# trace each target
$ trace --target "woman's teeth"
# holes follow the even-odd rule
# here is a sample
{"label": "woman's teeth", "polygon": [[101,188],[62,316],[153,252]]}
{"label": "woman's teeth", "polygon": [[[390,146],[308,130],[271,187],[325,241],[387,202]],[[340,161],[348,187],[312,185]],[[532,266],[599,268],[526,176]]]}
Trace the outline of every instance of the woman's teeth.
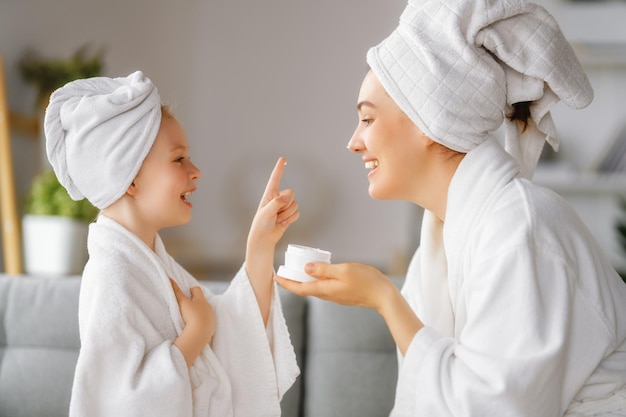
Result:
{"label": "woman's teeth", "polygon": [[373,160],[365,163],[365,168],[368,169],[373,169],[377,167],[378,167],[379,163],[377,160]]}
{"label": "woman's teeth", "polygon": [[187,192],[181,195],[182,200],[186,203],[189,203],[188,198],[191,194],[191,192]]}

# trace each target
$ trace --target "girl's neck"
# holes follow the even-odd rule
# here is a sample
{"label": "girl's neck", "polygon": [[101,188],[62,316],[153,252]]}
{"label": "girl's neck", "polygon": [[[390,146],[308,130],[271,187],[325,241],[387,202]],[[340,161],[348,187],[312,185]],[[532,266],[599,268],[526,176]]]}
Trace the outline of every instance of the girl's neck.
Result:
{"label": "girl's neck", "polygon": [[143,221],[131,207],[118,200],[117,202],[102,210],[102,214],[112,219],[140,238],[149,247],[154,251],[157,232]]}

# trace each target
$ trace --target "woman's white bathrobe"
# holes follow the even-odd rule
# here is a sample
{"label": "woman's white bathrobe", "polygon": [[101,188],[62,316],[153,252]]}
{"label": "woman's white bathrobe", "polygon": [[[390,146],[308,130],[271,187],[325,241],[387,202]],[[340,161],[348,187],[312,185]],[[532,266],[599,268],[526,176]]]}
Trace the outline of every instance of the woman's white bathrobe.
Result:
{"label": "woman's white bathrobe", "polygon": [[280,416],[280,399],[294,381],[299,372],[278,296],[275,290],[268,328],[264,326],[258,305],[244,268],[235,277],[224,294],[214,295],[204,288],[205,296],[214,308],[217,326],[212,349],[207,346],[189,371],[182,353],[172,343],[185,326],[169,280],[173,278],[187,295],[198,282],[168,255],[158,236],[154,252],[135,235],[109,218],[100,216],[96,223],[90,225],[88,244],[90,258],[83,273],[79,306],[81,349],[76,369],[70,408],[70,417],[123,417],[140,416],[179,417]]}
{"label": "woman's white bathrobe", "polygon": [[447,259],[449,295],[454,319],[450,329],[434,329],[426,318],[445,314],[445,304],[428,296],[428,277],[420,276],[422,258],[419,248],[410,266],[403,293],[426,326],[416,334],[400,364],[395,406],[392,417],[482,416],[558,417],[569,411],[571,416],[626,408],[626,401],[622,389],[626,380],[626,287],[602,254],[595,240],[572,209],[556,194],[521,177],[513,159],[492,138],[465,155],[450,185],[443,236]]}

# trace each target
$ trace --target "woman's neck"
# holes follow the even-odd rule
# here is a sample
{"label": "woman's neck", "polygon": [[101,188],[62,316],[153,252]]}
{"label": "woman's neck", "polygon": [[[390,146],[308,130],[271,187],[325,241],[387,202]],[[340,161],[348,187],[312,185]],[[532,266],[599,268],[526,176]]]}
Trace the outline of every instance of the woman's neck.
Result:
{"label": "woman's neck", "polygon": [[433,168],[429,177],[427,186],[424,192],[420,192],[417,199],[412,202],[431,212],[443,222],[446,216],[448,194],[450,185],[459,165],[466,154],[453,152],[449,154],[433,164]]}

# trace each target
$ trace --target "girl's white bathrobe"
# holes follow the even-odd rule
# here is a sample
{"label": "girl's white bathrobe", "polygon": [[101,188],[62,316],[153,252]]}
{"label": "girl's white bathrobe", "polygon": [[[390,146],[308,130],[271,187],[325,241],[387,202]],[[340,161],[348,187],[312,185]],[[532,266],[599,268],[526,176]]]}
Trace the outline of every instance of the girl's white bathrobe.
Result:
{"label": "girl's white bathrobe", "polygon": [[213,295],[205,288],[205,296],[214,308],[217,328],[211,347],[207,346],[189,371],[182,353],[172,343],[185,326],[169,278],[174,279],[188,297],[190,288],[200,284],[168,255],[158,236],[154,252],[136,236],[111,219],[101,216],[90,227],[88,245],[90,257],[82,278],[79,307],[81,348],[76,368],[70,408],[70,417],[138,416],[181,417],[280,416],[280,400],[299,372],[276,289],[274,293],[269,323],[266,330],[252,287],[243,267],[223,295]]}
{"label": "girl's white bathrobe", "polygon": [[[449,299],[433,299],[428,289],[434,284],[421,274],[422,262],[428,262],[418,250],[410,266],[403,294],[426,326],[416,334],[400,364],[395,406],[391,416],[432,417],[448,416],[545,417],[591,415],[626,408],[626,400],[623,389],[626,379],[626,287],[602,254],[595,240],[572,209],[556,194],[519,176],[519,170],[513,159],[492,138],[465,155],[450,185],[443,234],[447,266]],[[452,309],[450,325],[431,326]]]}

